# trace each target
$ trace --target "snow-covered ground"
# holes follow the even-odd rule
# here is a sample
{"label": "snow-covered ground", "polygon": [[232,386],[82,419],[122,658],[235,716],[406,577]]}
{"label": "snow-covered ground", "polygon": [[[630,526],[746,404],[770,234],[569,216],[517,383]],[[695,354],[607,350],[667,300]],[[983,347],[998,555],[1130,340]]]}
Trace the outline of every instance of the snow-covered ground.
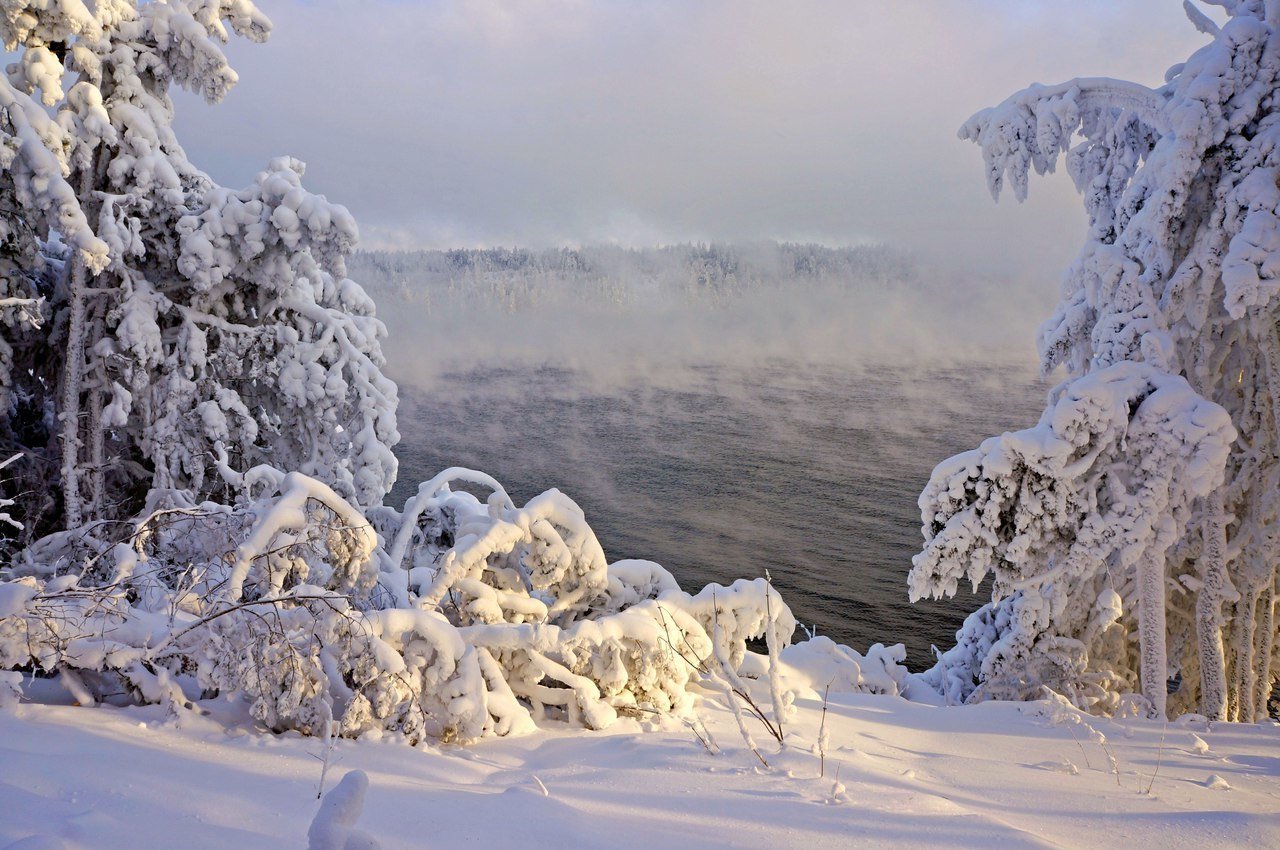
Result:
{"label": "snow-covered ground", "polygon": [[[869,694],[831,694],[826,724],[829,741],[823,778],[815,746],[822,717],[821,700],[811,693],[798,699],[783,752],[756,726],[766,769],[746,747],[720,697],[705,695],[699,713],[722,752],[713,756],[681,721],[624,719],[604,733],[554,729],[475,745],[413,748],[394,741],[338,741],[326,787],[357,768],[371,780],[359,824],[385,847],[708,847],[817,848],[858,846],[1280,847],[1280,726],[1177,723],[1087,718],[1053,703],[986,703],[968,707],[940,707]],[[166,721],[161,707],[123,709],[24,704],[0,712],[0,847],[49,848],[305,848],[321,769],[322,742],[294,735],[274,736],[255,729],[227,701],[204,702],[211,714]]]}

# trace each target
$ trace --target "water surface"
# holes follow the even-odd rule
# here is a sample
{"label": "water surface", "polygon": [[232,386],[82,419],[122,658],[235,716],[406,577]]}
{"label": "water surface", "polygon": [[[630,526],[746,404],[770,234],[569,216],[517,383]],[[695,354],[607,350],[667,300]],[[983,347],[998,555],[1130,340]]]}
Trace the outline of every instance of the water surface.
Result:
{"label": "water surface", "polygon": [[931,645],[949,646],[962,617],[981,603],[969,593],[944,602],[907,603],[906,574],[922,540],[917,498],[935,463],[992,435],[1032,425],[1042,408],[1044,389],[1029,370],[977,361],[945,368],[884,363],[853,368],[782,362],[746,367],[710,367],[603,386],[567,370],[525,367],[445,374],[424,390],[402,387],[400,481],[390,500],[398,505],[424,480],[450,464],[487,471],[503,482],[518,504],[550,487],[558,487],[581,504],[609,559],[648,558],[666,566],[687,590],[769,572],[801,622],[862,651],[872,642],[905,643],[913,670],[929,664]]}

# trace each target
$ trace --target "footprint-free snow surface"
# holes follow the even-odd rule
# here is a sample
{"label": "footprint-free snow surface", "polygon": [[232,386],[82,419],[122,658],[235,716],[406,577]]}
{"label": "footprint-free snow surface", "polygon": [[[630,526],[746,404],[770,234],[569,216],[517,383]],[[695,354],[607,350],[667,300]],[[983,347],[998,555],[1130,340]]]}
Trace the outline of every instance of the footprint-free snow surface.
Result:
{"label": "footprint-free snow surface", "polygon": [[[386,848],[522,847],[546,848],[958,846],[1280,847],[1280,726],[1096,719],[1051,702],[944,707],[867,694],[831,694],[827,711],[825,761],[817,755],[822,699],[813,692],[798,697],[783,750],[757,725],[751,729],[767,768],[746,746],[720,696],[705,695],[698,713],[715,754],[680,719],[624,719],[603,733],[551,728],[529,736],[470,745],[412,748],[396,741],[338,741],[331,756],[326,791],[356,769],[368,775],[368,787],[355,826]],[[225,699],[201,703],[207,714],[167,719],[162,708],[97,708],[25,703],[0,711],[0,848],[302,848],[315,813],[324,746],[318,739],[265,734]]]}

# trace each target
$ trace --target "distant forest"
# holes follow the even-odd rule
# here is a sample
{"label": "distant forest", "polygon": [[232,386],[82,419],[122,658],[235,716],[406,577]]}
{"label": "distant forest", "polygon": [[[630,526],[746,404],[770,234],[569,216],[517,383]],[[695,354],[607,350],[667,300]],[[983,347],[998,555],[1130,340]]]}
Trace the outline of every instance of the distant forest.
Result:
{"label": "distant forest", "polygon": [[392,299],[429,307],[438,301],[462,302],[480,306],[502,306],[514,310],[555,302],[567,296],[580,301],[624,304],[636,300],[683,298],[716,300],[754,291],[808,283],[821,287],[894,289],[917,278],[915,263],[908,254],[883,245],[832,248],[819,245],[765,242],[739,245],[689,244],[637,249],[605,245],[541,250],[502,248],[413,251],[360,251],[348,260],[348,273],[380,301]]}

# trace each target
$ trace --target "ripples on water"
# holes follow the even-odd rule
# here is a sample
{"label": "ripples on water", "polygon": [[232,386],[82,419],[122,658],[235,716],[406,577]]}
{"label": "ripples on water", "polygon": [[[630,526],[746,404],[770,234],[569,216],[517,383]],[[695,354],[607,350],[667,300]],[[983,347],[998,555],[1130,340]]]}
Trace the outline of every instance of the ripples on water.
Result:
{"label": "ripples on water", "polygon": [[610,560],[645,557],[665,565],[689,591],[709,582],[760,576],[766,568],[801,622],[862,651],[872,642],[905,643],[913,670],[931,664],[930,644],[948,647],[962,618],[981,603],[969,593],[944,602],[907,603],[906,574],[921,543],[918,495],[936,463],[993,435],[1034,424],[1043,405],[1044,388],[1029,370],[977,363],[943,370],[881,366],[853,369],[789,364],[744,369],[716,368],[684,370],[676,380],[602,388],[566,371],[547,369],[488,370],[443,376],[426,391],[402,387],[400,479],[391,501],[400,505],[420,481],[453,464],[484,470],[503,482],[518,504],[554,486],[580,503]]}

